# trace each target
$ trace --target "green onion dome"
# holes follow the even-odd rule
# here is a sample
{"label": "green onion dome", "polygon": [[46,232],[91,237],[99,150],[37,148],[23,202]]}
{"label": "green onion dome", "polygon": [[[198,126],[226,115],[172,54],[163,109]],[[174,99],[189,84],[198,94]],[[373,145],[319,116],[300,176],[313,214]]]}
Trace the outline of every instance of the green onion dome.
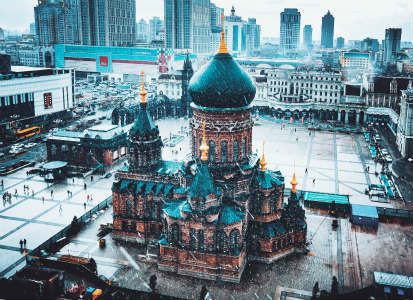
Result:
{"label": "green onion dome", "polygon": [[194,104],[202,107],[215,108],[239,108],[247,106],[252,102],[255,96],[256,89],[250,77],[238,64],[229,53],[217,53],[210,62],[199,69],[192,77],[190,81],[188,90]]}

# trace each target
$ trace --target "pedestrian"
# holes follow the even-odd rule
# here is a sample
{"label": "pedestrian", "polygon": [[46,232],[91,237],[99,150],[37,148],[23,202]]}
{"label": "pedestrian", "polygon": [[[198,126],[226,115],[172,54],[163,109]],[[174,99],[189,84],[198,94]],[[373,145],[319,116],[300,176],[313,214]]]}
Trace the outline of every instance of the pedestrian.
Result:
{"label": "pedestrian", "polygon": [[26,239],[24,237],[23,241],[23,245],[26,250]]}
{"label": "pedestrian", "polygon": [[15,196],[17,196],[18,192],[16,188],[15,191]]}
{"label": "pedestrian", "polygon": [[91,181],[93,181],[93,175],[91,175]]}
{"label": "pedestrian", "polygon": [[44,200],[45,200],[43,195],[42,198],[42,202],[44,205]]}
{"label": "pedestrian", "polygon": [[298,136],[296,139],[296,142],[298,142]]}
{"label": "pedestrian", "polygon": [[76,182],[75,181],[74,176],[72,179],[72,183]]}
{"label": "pedestrian", "polygon": [[308,173],[308,169],[306,167],[305,172],[306,173]]}
{"label": "pedestrian", "polygon": [[20,249],[24,248],[23,247],[23,242],[20,238],[19,245],[20,243]]}
{"label": "pedestrian", "polygon": [[86,202],[84,202],[84,209],[86,209]]}
{"label": "pedestrian", "polygon": [[60,204],[59,208],[59,212],[61,215],[62,211],[62,204]]}
{"label": "pedestrian", "polygon": [[4,187],[4,180],[2,178],[1,182],[1,186]]}
{"label": "pedestrian", "polygon": [[89,201],[90,197],[88,193],[87,197],[87,201]]}
{"label": "pedestrian", "polygon": [[32,196],[33,198],[35,193],[33,189],[32,190]]}
{"label": "pedestrian", "polygon": [[313,180],[313,184],[315,184],[315,177]]}
{"label": "pedestrian", "polygon": [[84,188],[86,191],[87,187],[86,183],[84,183],[84,184]]}
{"label": "pedestrian", "polygon": [[90,197],[90,201],[92,202],[93,201],[92,194]]}
{"label": "pedestrian", "polygon": [[50,192],[51,196],[52,198],[53,196],[53,188]]}
{"label": "pedestrian", "polygon": [[68,189],[67,192],[68,197],[69,199],[70,192]]}

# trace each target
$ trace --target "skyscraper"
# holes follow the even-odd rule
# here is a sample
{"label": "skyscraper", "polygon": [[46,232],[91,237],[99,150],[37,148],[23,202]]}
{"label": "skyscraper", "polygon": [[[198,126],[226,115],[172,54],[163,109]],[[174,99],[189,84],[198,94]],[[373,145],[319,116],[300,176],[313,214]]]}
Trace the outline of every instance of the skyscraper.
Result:
{"label": "skyscraper", "polygon": [[146,21],[145,19],[141,19],[138,23],[137,21],[137,38],[140,42],[141,41],[147,42],[149,39],[149,25]]}
{"label": "skyscraper", "polygon": [[192,49],[193,52],[198,54],[210,52],[211,25],[210,14],[210,0],[164,0],[166,40],[166,47],[177,49]]}
{"label": "skyscraper", "polygon": [[303,41],[304,47],[308,49],[312,47],[312,26],[310,25],[305,25],[303,29]]}
{"label": "skyscraper", "polygon": [[379,51],[379,42],[377,39],[367,38],[363,40],[361,44],[361,50],[363,51],[367,51],[372,53],[372,57],[374,57],[376,52]]}
{"label": "skyscraper", "polygon": [[336,43],[336,48],[338,49],[342,49],[344,48],[345,40],[343,37],[338,37]]}
{"label": "skyscraper", "polygon": [[[76,11],[81,14],[81,19],[83,38],[83,44],[103,46],[133,46],[136,41],[136,0],[120,0],[116,1],[110,0],[102,0],[96,1],[84,0],[80,0],[80,4],[81,8]],[[78,3],[79,3],[79,0],[71,0]]]}
{"label": "skyscraper", "polygon": [[78,21],[76,17],[77,3],[79,1],[73,0],[43,0],[34,8],[36,40],[37,44],[41,46],[46,46],[65,43],[70,44],[80,44],[80,35],[78,25]]}
{"label": "skyscraper", "polygon": [[158,17],[153,17],[153,18],[149,20],[149,41],[157,40],[160,39],[160,34],[164,26],[164,22]]}
{"label": "skyscraper", "polygon": [[210,46],[211,51],[218,49],[221,37],[222,25],[222,16],[224,13],[224,9],[216,6],[215,4],[211,3],[210,6],[211,29],[211,42],[210,40],[211,48]]}
{"label": "skyscraper", "polygon": [[321,47],[324,48],[333,48],[334,34],[334,19],[333,14],[332,16],[329,10],[326,15],[322,18],[322,24],[321,43]]}
{"label": "skyscraper", "polygon": [[135,44],[136,38],[136,0],[120,0],[116,1],[104,0],[41,0],[38,5],[34,8],[36,29],[36,38],[39,45],[44,46],[56,44],[77,44],[107,46],[131,46]]}
{"label": "skyscraper", "polygon": [[397,55],[400,51],[401,35],[402,31],[401,28],[389,28],[385,31],[384,52],[384,62],[388,64],[390,63],[394,63]]}
{"label": "skyscraper", "polygon": [[286,52],[293,51],[297,50],[300,40],[300,25],[301,15],[297,8],[285,8],[283,13],[281,11],[280,18],[280,44],[282,49],[284,53]]}
{"label": "skyscraper", "polygon": [[36,33],[36,28],[35,23],[30,23],[30,27],[29,30],[30,34],[35,35]]}

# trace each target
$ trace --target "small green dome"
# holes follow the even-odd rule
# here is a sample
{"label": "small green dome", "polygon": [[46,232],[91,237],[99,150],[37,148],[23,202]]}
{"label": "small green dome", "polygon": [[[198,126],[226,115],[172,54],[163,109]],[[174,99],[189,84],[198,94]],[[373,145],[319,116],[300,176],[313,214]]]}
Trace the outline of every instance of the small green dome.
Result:
{"label": "small green dome", "polygon": [[211,61],[198,70],[192,77],[190,81],[188,90],[193,102],[201,107],[216,108],[238,108],[247,106],[254,100],[256,89],[249,75],[240,67],[238,63],[234,61],[231,55],[227,53],[217,53]]}

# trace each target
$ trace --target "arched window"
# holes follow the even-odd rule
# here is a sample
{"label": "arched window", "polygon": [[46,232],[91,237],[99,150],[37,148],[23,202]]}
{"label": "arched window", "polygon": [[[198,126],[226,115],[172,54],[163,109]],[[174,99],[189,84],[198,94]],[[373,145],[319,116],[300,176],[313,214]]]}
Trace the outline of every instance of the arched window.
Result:
{"label": "arched window", "polygon": [[216,234],[216,244],[217,252],[224,252],[225,249],[226,239],[227,238],[225,232],[221,231],[218,231]]}
{"label": "arched window", "polygon": [[132,205],[130,200],[126,200],[126,214],[128,217],[132,217]]}
{"label": "arched window", "polygon": [[240,235],[239,230],[235,229],[233,229],[230,234],[230,253],[233,254],[239,254],[239,241]]}
{"label": "arched window", "polygon": [[171,224],[169,228],[171,228],[170,229],[169,233],[170,237],[169,239],[171,243],[176,244],[180,243],[179,242],[179,228],[178,224],[174,223],[175,224]]}
{"label": "arched window", "polygon": [[246,156],[246,138],[243,138],[242,147],[242,158],[245,158]]}
{"label": "arched window", "polygon": [[236,162],[238,161],[238,156],[239,150],[238,141],[234,141],[233,148],[233,161]]}
{"label": "arched window", "polygon": [[156,220],[157,218],[157,206],[155,201],[152,201],[151,204],[151,216],[153,220]]}
{"label": "arched window", "polygon": [[190,247],[192,250],[196,249],[196,235],[195,230],[196,229],[192,228],[190,230]]}
{"label": "arched window", "polygon": [[223,141],[222,143],[221,141],[221,162],[227,162],[227,142]]}
{"label": "arched window", "polygon": [[57,153],[57,146],[53,144],[51,147],[51,153],[52,155],[56,155]]}
{"label": "arched window", "polygon": [[193,142],[192,140],[193,144],[193,153],[196,154],[197,152],[197,147],[196,138],[197,137],[193,136]]}
{"label": "arched window", "polygon": [[198,230],[198,250],[203,251],[204,249],[204,230]]}
{"label": "arched window", "polygon": [[209,141],[209,161],[214,162],[215,160],[215,145],[214,141],[210,140],[212,141]]}
{"label": "arched window", "polygon": [[272,244],[272,252],[276,252],[277,250],[277,243],[274,241]]}

